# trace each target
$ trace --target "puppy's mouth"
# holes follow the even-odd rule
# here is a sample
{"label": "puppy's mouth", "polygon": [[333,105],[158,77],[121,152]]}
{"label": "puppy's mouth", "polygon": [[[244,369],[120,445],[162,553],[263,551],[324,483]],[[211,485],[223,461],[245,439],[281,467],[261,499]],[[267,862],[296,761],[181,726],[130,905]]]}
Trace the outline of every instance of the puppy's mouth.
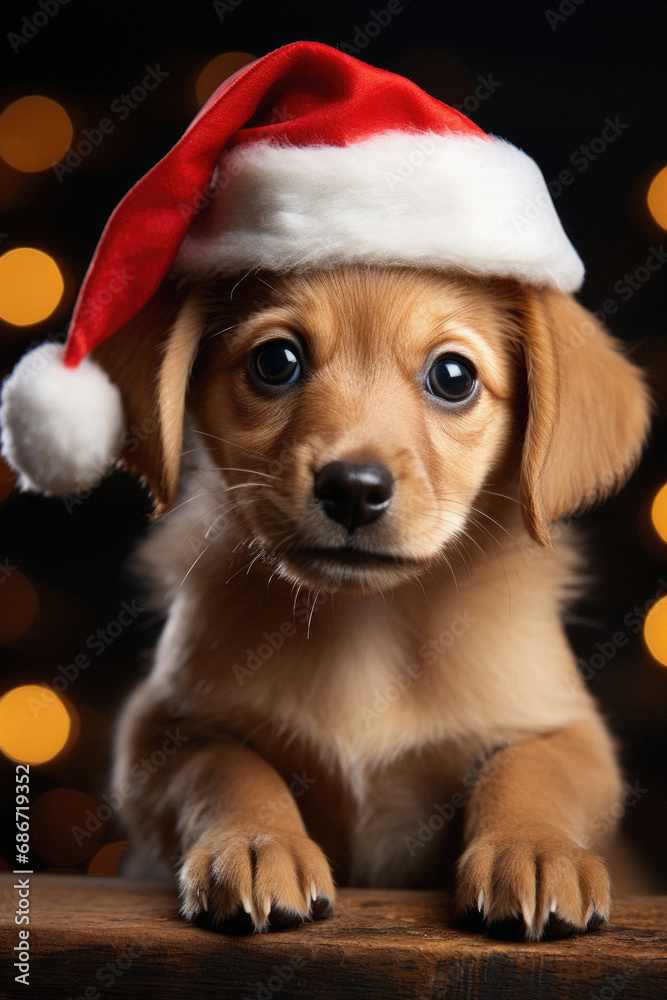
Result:
{"label": "puppy's mouth", "polygon": [[309,561],[320,561],[331,562],[343,566],[361,567],[388,566],[417,566],[416,561],[396,555],[365,551],[350,547],[341,547],[339,548],[307,548],[296,550],[295,555]]}
{"label": "puppy's mouth", "polygon": [[361,590],[365,591],[389,589],[398,583],[413,578],[423,567],[417,560],[395,554],[364,550],[349,546],[336,547],[310,547],[296,548],[281,554],[280,561],[288,575],[327,589]]}

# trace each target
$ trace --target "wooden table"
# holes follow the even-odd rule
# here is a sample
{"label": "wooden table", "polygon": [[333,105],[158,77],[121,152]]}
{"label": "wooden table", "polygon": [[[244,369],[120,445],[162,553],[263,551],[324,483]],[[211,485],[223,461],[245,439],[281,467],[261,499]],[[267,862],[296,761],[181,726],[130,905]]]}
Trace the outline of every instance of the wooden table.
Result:
{"label": "wooden table", "polygon": [[179,920],[173,895],[159,886],[114,878],[61,875],[30,876],[30,990],[14,983],[13,952],[21,928],[13,922],[19,893],[13,887],[18,877],[3,873],[0,882],[0,996],[97,1000],[106,997],[260,1000],[379,998],[386,1000],[413,998],[550,1000],[553,996],[567,1000],[656,1000],[667,997],[667,896],[617,900],[612,925],[584,936],[543,943],[503,942],[464,931],[454,925],[448,896],[434,892],[381,890],[341,890],[334,918],[260,936],[228,936],[189,925]]}

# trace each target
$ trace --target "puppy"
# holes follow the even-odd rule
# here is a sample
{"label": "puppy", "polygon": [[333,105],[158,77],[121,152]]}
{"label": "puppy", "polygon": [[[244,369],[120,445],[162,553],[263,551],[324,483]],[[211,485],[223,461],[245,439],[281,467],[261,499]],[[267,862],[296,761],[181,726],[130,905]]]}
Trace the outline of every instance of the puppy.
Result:
{"label": "puppy", "polygon": [[[122,392],[129,425],[155,429],[127,444],[123,463],[147,481],[162,519],[143,554],[166,604],[167,618],[150,675],[129,699],[118,728],[114,782],[131,835],[177,867],[183,916],[220,925],[240,918],[256,931],[329,914],[335,901],[335,884],[443,888],[455,881],[457,907],[489,922],[517,921],[527,938],[591,928],[610,916],[610,883],[604,863],[593,851],[612,827],[621,785],[612,739],[579,675],[562,626],[562,612],[576,591],[581,562],[569,527],[560,528],[553,548],[548,525],[617,490],[638,458],[647,429],[647,397],[640,375],[594,318],[565,293],[528,287],[516,281],[406,268],[348,268],[164,286],[140,315],[94,353]],[[161,749],[167,733],[178,734],[178,749],[147,773],[138,763]]]}

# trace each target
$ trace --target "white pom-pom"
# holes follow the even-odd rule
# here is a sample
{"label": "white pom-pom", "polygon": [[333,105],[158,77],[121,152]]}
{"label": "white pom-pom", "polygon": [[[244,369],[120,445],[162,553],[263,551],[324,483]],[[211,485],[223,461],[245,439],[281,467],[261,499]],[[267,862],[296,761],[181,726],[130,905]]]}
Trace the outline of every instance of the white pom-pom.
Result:
{"label": "white pom-pom", "polygon": [[8,463],[19,475],[19,488],[52,494],[73,493],[89,490],[105,476],[120,453],[124,422],[121,394],[100,366],[85,357],[76,368],[67,368],[63,362],[64,347],[60,344],[46,343],[25,355],[4,383],[0,411],[2,430],[2,452]]}

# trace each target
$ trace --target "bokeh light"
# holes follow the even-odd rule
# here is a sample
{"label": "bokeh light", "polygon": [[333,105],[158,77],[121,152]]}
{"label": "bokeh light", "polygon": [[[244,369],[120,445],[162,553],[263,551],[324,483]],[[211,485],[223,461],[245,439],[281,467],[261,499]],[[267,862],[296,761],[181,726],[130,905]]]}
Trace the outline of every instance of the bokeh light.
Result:
{"label": "bokeh light", "polygon": [[0,750],[8,758],[19,763],[42,764],[54,758],[67,745],[72,723],[68,709],[55,692],[45,686],[30,684],[11,689],[0,700]]}
{"label": "bokeh light", "polygon": [[654,219],[662,228],[667,230],[667,165],[656,174],[649,187],[647,195],[647,201],[650,212]]}
{"label": "bokeh light", "polygon": [[65,285],[62,274],[55,260],[45,252],[31,247],[20,247],[8,251],[0,257],[0,319],[17,326],[31,325],[47,319],[57,307],[62,297]]}
{"label": "bokeh light", "polygon": [[50,865],[65,866],[77,865],[85,862],[98,850],[104,834],[104,821],[98,816],[100,809],[91,797],[76,789],[58,788],[45,792],[30,805],[30,840],[31,852]]}
{"label": "bokeh light", "polygon": [[211,95],[227,78],[247,64],[258,58],[250,53],[233,51],[221,54],[210,61],[200,73],[196,83],[196,95],[198,106],[201,107]]}
{"label": "bokeh light", "polygon": [[56,101],[40,95],[29,95],[15,101],[7,107],[0,117],[0,156],[11,166],[20,171],[31,173],[47,170],[65,155],[71,143],[74,132],[71,120],[65,109]]}
{"label": "bokeh light", "polygon": [[647,614],[644,625],[644,639],[651,655],[661,664],[667,665],[667,597],[661,597],[653,606]]}
{"label": "bokeh light", "polygon": [[97,875],[114,876],[118,874],[119,863],[129,847],[129,841],[115,841],[106,844],[99,850],[91,860],[87,869],[87,874],[92,875]]}
{"label": "bokeh light", "polygon": [[667,483],[660,488],[653,501],[651,509],[651,520],[656,531],[663,541],[667,541]]}
{"label": "bokeh light", "polygon": [[30,627],[36,615],[39,604],[37,595],[30,581],[15,567],[11,564],[11,560],[8,558],[0,567],[0,643],[12,642],[21,637]]}

